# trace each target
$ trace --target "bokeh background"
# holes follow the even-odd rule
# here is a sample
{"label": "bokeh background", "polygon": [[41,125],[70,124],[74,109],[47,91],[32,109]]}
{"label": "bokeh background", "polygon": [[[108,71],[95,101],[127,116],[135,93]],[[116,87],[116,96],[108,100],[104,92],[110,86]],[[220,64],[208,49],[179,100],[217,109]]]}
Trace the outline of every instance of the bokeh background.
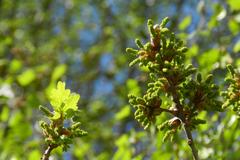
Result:
{"label": "bokeh background", "polygon": [[[51,88],[55,87],[57,81],[61,80],[67,82],[67,88],[82,95],[78,106],[82,111],[82,127],[89,132],[88,136],[76,140],[68,152],[62,153],[61,148],[55,149],[52,154],[54,159],[119,160],[145,160],[192,159],[190,150],[187,145],[184,134],[180,133],[173,142],[162,142],[162,133],[153,128],[145,132],[134,119],[133,109],[128,103],[127,93],[143,94],[145,88],[146,74],[136,66],[129,68],[128,64],[134,57],[125,53],[126,47],[136,47],[134,43],[135,37],[144,42],[148,41],[147,21],[150,17],[155,23],[159,23],[167,15],[170,19],[169,28],[177,34],[189,48],[186,57],[186,63],[193,63],[204,74],[213,73],[215,82],[225,88],[224,78],[226,74],[225,65],[230,62],[236,67],[240,67],[240,0],[133,0],[129,1],[117,0],[0,0],[0,150],[0,160],[27,160],[40,159],[45,146],[38,121],[44,117],[37,107],[41,104],[50,107],[47,97]],[[201,159],[217,159],[236,160],[240,159],[240,138],[239,121],[230,109],[223,113],[201,113],[201,117],[207,120],[207,124],[200,126],[193,134]],[[164,115],[158,119],[164,119]]]}

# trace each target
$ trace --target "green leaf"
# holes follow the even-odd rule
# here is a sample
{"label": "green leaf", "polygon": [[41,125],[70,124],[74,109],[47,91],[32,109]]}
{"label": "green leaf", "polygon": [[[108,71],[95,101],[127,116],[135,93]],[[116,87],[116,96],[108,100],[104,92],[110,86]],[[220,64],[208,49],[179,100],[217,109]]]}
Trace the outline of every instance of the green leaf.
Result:
{"label": "green leaf", "polygon": [[203,71],[205,73],[210,72],[208,71],[212,70],[213,64],[215,64],[217,61],[220,55],[220,54],[219,50],[214,48],[215,49],[212,49],[200,55],[198,60],[200,65],[200,67]]}
{"label": "green leaf", "polygon": [[115,116],[116,120],[121,120],[129,116],[129,115],[131,111],[129,106],[127,105],[123,107]]}
{"label": "green leaf", "polygon": [[70,109],[74,110],[74,111],[78,109],[77,104],[81,96],[75,93],[70,93],[72,92],[68,89],[65,89],[65,83],[63,82],[58,82],[57,87],[57,88],[52,90],[50,97],[50,102],[56,112],[65,112]]}
{"label": "green leaf", "polygon": [[80,95],[73,93],[71,94],[70,95],[67,99],[66,98],[65,105],[63,111],[67,111],[68,109],[77,110],[78,109],[77,104],[80,98]]}
{"label": "green leaf", "polygon": [[235,53],[239,53],[240,51],[240,40],[238,40],[234,46],[233,50]]}
{"label": "green leaf", "polygon": [[21,69],[22,65],[22,61],[15,59],[13,59],[10,64],[9,68],[9,72],[11,73],[15,73],[19,71]]}
{"label": "green leaf", "polygon": [[197,55],[199,50],[199,49],[198,45],[194,45],[190,48],[189,48],[186,54],[187,58],[192,58],[192,57]]}
{"label": "green leaf", "polygon": [[140,89],[138,85],[138,82],[136,80],[132,79],[128,79],[127,82],[127,87],[129,91],[129,94],[137,95],[136,96],[140,94]]}
{"label": "green leaf", "polygon": [[179,29],[181,30],[185,30],[191,23],[192,17],[190,16],[186,16],[188,17],[185,17],[179,25]]}
{"label": "green leaf", "polygon": [[29,69],[25,71],[18,76],[17,75],[17,79],[20,84],[20,85],[25,86],[29,85],[36,77],[35,73],[33,69]]}
{"label": "green leaf", "polygon": [[61,76],[65,74],[67,67],[65,64],[61,64],[63,65],[60,65],[55,68],[54,69],[52,75],[51,80],[56,80],[60,78]]}
{"label": "green leaf", "polygon": [[7,121],[9,117],[9,111],[10,113],[8,106],[4,106],[2,109],[0,116],[0,121],[3,122]]}
{"label": "green leaf", "polygon": [[228,5],[230,6],[231,10],[240,10],[240,1],[238,0],[227,0]]}
{"label": "green leaf", "polygon": [[70,118],[74,116],[75,111],[72,109],[68,109],[66,112],[66,118]]}
{"label": "green leaf", "polygon": [[49,117],[53,117],[54,116],[52,112],[48,110],[48,108],[44,106],[40,105],[39,108],[45,115]]}
{"label": "green leaf", "polygon": [[132,157],[130,148],[129,143],[129,139],[128,135],[125,134],[123,135],[117,139],[115,143],[116,143],[116,145],[118,148],[113,157],[113,160],[118,160],[122,159],[127,160],[131,160],[132,158],[130,157]]}
{"label": "green leaf", "polygon": [[69,89],[65,89],[65,83],[63,82],[58,82],[57,84],[57,88],[52,90],[50,97],[50,102],[55,111],[62,111],[62,104],[64,107],[64,102],[66,101],[70,94],[70,90]]}
{"label": "green leaf", "polygon": [[240,67],[240,59],[237,59],[236,62],[236,66],[239,67]]}
{"label": "green leaf", "polygon": [[220,21],[224,19],[226,17],[227,13],[226,9],[222,8],[221,7],[221,11],[219,11],[219,12],[216,18],[217,18],[218,21]]}
{"label": "green leaf", "polygon": [[41,158],[41,153],[37,150],[33,150],[33,152],[32,150],[28,156],[28,160],[39,159]]}
{"label": "green leaf", "polygon": [[236,35],[237,34],[238,34],[240,28],[239,25],[235,20],[231,19],[230,19],[228,23],[229,30],[233,33],[232,34]]}

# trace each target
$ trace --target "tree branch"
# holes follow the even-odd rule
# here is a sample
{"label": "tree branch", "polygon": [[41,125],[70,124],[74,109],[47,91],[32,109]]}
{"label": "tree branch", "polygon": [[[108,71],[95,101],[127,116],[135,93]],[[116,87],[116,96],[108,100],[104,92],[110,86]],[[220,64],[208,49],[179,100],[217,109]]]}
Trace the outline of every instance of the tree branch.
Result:
{"label": "tree branch", "polygon": [[47,149],[45,150],[43,155],[41,159],[42,160],[49,160],[50,154],[53,149],[57,147],[54,145],[48,145]]}

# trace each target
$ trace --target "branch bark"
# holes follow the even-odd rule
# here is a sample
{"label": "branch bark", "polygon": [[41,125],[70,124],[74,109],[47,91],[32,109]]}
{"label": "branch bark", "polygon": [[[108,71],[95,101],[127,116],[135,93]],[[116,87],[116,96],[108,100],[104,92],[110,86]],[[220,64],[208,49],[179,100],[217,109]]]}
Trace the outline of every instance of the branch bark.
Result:
{"label": "branch bark", "polygon": [[43,155],[41,159],[42,160],[49,160],[50,155],[52,150],[57,147],[53,145],[48,145],[47,149],[45,150]]}

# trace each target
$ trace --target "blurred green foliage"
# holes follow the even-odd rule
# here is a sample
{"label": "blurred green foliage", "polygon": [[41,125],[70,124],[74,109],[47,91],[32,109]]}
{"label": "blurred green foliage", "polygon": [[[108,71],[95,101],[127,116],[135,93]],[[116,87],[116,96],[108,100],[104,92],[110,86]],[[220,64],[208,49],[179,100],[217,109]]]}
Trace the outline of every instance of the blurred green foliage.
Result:
{"label": "blurred green foliage", "polygon": [[[141,159],[191,159],[191,155],[181,133],[175,138],[177,145],[168,142],[162,143],[162,133],[157,133],[153,127],[144,133],[141,127],[134,119],[133,110],[128,106],[127,93],[133,93],[142,94],[140,88],[147,89],[143,82],[146,80],[147,72],[146,68],[140,68],[146,73],[140,74],[136,66],[129,69],[128,64],[135,57],[130,57],[125,54],[125,47],[134,47],[133,37],[144,37],[140,41],[147,42],[147,36],[146,20],[150,18],[155,22],[159,22],[163,17],[170,16],[171,22],[168,27],[177,33],[180,38],[184,40],[190,50],[186,54],[186,63],[192,62],[195,67],[199,67],[204,78],[209,73],[214,74],[213,81],[225,89],[227,85],[224,81],[224,77],[228,74],[225,68],[226,64],[230,63],[236,68],[240,67],[239,54],[240,7],[238,0],[209,0],[191,1],[175,0],[171,1],[163,0],[134,0],[130,1],[108,0],[70,0],[66,1],[50,0],[33,1],[29,0],[22,1],[18,0],[0,0],[0,135],[0,159],[40,159],[44,146],[42,134],[37,122],[42,116],[38,109],[38,105],[50,106],[47,98],[59,79],[65,81],[67,87],[81,95],[81,100],[78,105],[83,113],[81,119],[84,129],[88,131],[89,135],[80,139],[76,139],[68,152],[64,153],[56,148],[52,155],[58,159],[87,159],[92,160],[97,159],[101,160],[110,159]],[[203,112],[200,118],[206,120],[207,124],[199,126],[199,132],[194,135],[201,159],[239,159],[240,141],[239,121],[230,108],[225,112],[215,116],[212,112]],[[155,120],[160,122],[170,118],[165,116],[161,116]]]}

